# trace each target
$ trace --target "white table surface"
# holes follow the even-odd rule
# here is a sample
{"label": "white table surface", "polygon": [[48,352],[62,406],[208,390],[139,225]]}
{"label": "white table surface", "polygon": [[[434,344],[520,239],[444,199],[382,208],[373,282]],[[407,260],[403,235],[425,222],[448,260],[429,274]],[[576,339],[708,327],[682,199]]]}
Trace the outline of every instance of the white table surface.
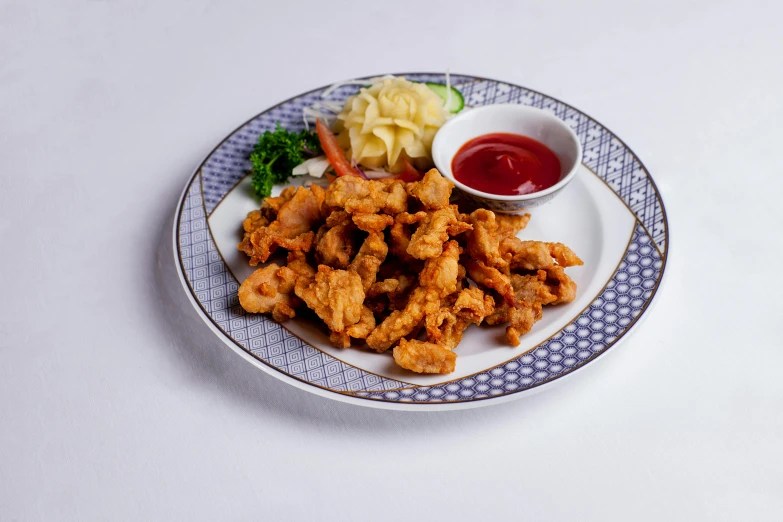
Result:
{"label": "white table surface", "polygon": [[[525,2],[248,2],[1,1],[0,10],[0,511],[0,520],[631,520],[783,520],[783,300],[780,295],[783,91],[783,10],[774,2]],[[330,401],[285,385],[249,364],[214,337],[192,309],[177,279],[170,250],[172,213],[185,182],[206,153],[234,127],[262,109],[292,95],[339,79],[384,72],[446,69],[516,82],[567,101],[605,124],[636,151],[655,178],[666,202],[672,232],[667,276],[654,308],[636,332],[609,354],[562,383],[533,396],[492,407],[444,413],[411,413],[373,410]]]}

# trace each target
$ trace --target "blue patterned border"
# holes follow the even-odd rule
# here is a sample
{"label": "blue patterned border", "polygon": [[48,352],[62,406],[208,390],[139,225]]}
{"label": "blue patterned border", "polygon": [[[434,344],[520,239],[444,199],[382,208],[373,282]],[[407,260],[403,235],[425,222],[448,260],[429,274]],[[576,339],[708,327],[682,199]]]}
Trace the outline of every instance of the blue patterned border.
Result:
{"label": "blue patterned border", "polygon": [[[516,103],[538,107],[552,112],[574,128],[584,147],[584,163],[612,188],[635,215],[638,223],[623,260],[601,295],[576,319],[557,334],[526,354],[480,373],[435,386],[414,386],[367,372],[338,360],[309,345],[266,317],[245,313],[237,302],[238,283],[228,270],[212,240],[207,223],[207,215],[245,175],[250,166],[247,157],[260,133],[275,126],[278,121],[287,129],[302,128],[301,109],[320,99],[321,88],[288,100],[255,117],[236,130],[211,153],[192,180],[180,206],[177,235],[180,264],[192,293],[205,314],[227,337],[268,366],[303,382],[328,390],[370,400],[427,404],[481,400],[516,393],[553,380],[582,366],[607,349],[629,329],[650,303],[661,279],[665,264],[668,233],[663,203],[653,181],[639,160],[625,144],[599,123],[569,105],[531,90],[497,81],[461,75],[452,75],[452,82],[460,87],[467,104]],[[420,81],[444,81],[444,75],[426,74],[403,74],[408,78]],[[343,100],[358,88],[346,85],[332,93],[328,99]]]}

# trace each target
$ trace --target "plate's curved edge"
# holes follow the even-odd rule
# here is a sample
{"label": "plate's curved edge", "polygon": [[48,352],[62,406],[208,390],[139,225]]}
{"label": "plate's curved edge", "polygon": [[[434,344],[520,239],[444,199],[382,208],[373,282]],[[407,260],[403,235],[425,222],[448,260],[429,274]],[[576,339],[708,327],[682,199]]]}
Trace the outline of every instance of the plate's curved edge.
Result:
{"label": "plate's curved edge", "polygon": [[[320,387],[315,384],[297,379],[276,368],[272,367],[238,345],[215,326],[196,300],[186,281],[177,239],[180,218],[185,198],[195,178],[211,156],[238,131],[263,114],[292,100],[323,89],[323,85],[296,95],[267,108],[245,121],[228,134],[205,156],[186,183],[175,210],[172,239],[174,259],[179,279],[198,315],[222,341],[246,359],[272,376],[314,394],[348,403],[377,408],[413,411],[439,411],[465,409],[504,402],[537,393],[546,385],[550,385],[572,374],[591,363],[620,343],[639,326],[650,310],[666,278],[666,271],[671,235],[664,199],[650,172],[635,152],[620,138],[606,126],[586,113],[559,99],[527,87],[522,88],[550,99],[580,113],[602,127],[625,148],[640,165],[651,185],[660,204],[664,228],[664,241],[659,278],[644,307],[635,318],[611,344],[577,366],[555,377],[528,387],[501,395],[454,401],[430,402],[419,402],[362,397],[350,392],[341,392]],[[460,74],[475,80],[507,84],[510,82],[484,77]],[[404,72],[395,75],[426,74],[435,74],[424,72]],[[648,232],[647,235],[656,246],[655,238]],[[638,221],[638,216],[629,208]]]}

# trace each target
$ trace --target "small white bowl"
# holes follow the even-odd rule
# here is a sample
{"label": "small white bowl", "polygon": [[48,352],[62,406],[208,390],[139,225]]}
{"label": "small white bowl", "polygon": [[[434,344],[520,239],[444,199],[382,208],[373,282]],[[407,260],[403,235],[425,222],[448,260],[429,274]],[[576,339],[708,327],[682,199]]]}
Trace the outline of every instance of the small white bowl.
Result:
{"label": "small white bowl", "polygon": [[[550,113],[540,109],[516,104],[496,104],[465,110],[444,124],[435,136],[432,147],[433,160],[440,173],[455,184],[463,193],[482,207],[496,212],[514,214],[523,213],[525,209],[543,204],[551,200],[575,177],[582,160],[582,146],[575,132],[562,120]],[[461,147],[473,138],[492,133],[506,133],[523,135],[534,139],[544,144],[556,154],[561,164],[561,174],[560,181],[548,189],[524,195],[500,195],[483,192],[472,188],[456,180],[452,171],[452,160]]]}

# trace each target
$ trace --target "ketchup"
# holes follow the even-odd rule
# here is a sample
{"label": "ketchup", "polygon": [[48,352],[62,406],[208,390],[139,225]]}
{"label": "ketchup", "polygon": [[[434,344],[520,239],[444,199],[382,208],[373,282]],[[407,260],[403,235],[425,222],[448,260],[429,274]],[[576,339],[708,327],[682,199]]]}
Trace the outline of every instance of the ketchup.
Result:
{"label": "ketchup", "polygon": [[541,191],[554,185],[560,180],[561,166],[558,157],[545,145],[531,138],[522,135],[503,133],[493,133],[480,136],[469,141],[460,148],[452,162],[452,171],[455,179],[470,187],[483,192],[501,195],[520,195]]}

